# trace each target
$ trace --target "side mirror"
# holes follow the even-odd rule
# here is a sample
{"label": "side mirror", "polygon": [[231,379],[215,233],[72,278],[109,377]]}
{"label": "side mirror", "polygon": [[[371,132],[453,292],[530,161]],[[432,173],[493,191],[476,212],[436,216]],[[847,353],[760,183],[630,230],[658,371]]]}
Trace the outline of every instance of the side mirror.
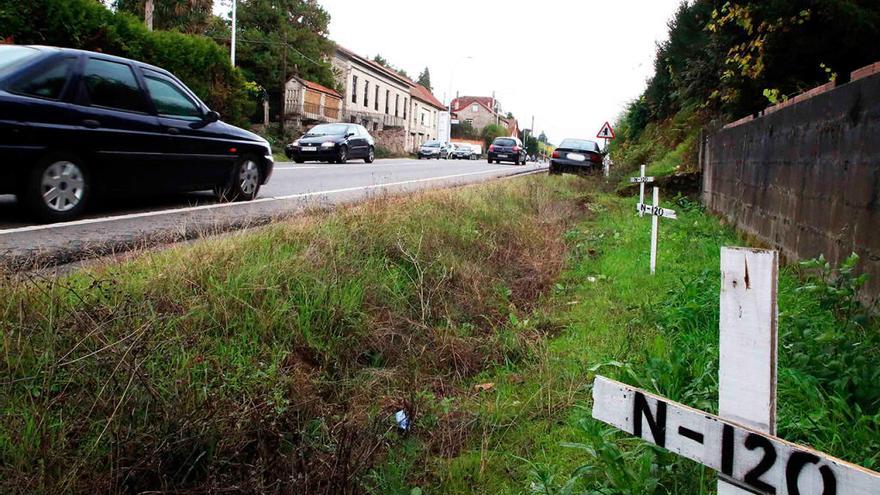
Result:
{"label": "side mirror", "polygon": [[220,120],[220,116],[218,112],[211,110],[213,111],[208,111],[204,116],[203,121],[207,124],[213,123],[218,121]]}
{"label": "side mirror", "polygon": [[350,137],[355,136],[355,133],[351,132],[345,134],[345,138],[349,138]]}

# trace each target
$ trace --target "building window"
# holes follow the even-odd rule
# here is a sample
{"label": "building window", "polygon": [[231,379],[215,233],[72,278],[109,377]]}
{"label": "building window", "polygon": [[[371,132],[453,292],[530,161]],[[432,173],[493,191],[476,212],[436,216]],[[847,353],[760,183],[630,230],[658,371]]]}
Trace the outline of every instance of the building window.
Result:
{"label": "building window", "polygon": [[400,100],[400,96],[399,94],[395,96],[395,117],[398,117],[399,115],[399,108]]}
{"label": "building window", "polygon": [[403,118],[406,119],[407,117],[407,103],[408,103],[406,98],[404,98],[404,101],[403,106],[404,104],[403,111]]}
{"label": "building window", "polygon": [[390,90],[386,90],[385,111],[386,115],[390,114]]}
{"label": "building window", "polygon": [[470,125],[473,126],[474,120],[472,119],[466,119],[465,122]]}
{"label": "building window", "polygon": [[380,89],[377,83],[375,90],[375,97],[374,108],[377,112],[379,109],[379,105]]}
{"label": "building window", "polygon": [[355,74],[352,79],[352,103],[357,103],[358,78]]}
{"label": "building window", "polygon": [[421,125],[424,126],[425,124],[426,119],[425,118],[425,113],[421,113]]}
{"label": "building window", "polygon": [[474,104],[472,107],[472,113],[477,113],[479,109],[478,110],[478,105]]}
{"label": "building window", "polygon": [[368,108],[369,106],[369,81],[365,81],[364,98],[364,106]]}

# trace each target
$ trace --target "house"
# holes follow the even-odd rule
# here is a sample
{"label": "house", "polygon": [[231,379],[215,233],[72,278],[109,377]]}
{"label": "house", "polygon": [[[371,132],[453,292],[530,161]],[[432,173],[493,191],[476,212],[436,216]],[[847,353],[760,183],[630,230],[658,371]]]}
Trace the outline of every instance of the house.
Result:
{"label": "house", "polygon": [[336,91],[311,81],[294,76],[287,83],[285,89],[285,107],[284,112],[286,119],[296,126],[300,128],[320,123],[333,122],[339,122],[341,117],[342,103],[343,97]]}
{"label": "house", "polygon": [[500,123],[500,107],[498,101],[493,97],[467,96],[461,96],[453,99],[450,109],[460,123],[466,122],[479,132],[488,125],[493,124]]}
{"label": "house", "polygon": [[410,89],[414,83],[396,72],[357,54],[343,47],[337,45],[332,63],[343,91],[342,121],[364,125],[369,131],[377,131],[393,128],[401,128],[406,130],[409,119],[409,108],[411,100]]}
{"label": "house", "polygon": [[412,118],[409,126],[406,149],[411,152],[417,152],[420,145],[427,141],[437,139],[439,130],[439,114],[446,110],[446,106],[441,103],[428,89],[421,85],[414,83],[411,89],[411,99],[412,103],[411,114]]}

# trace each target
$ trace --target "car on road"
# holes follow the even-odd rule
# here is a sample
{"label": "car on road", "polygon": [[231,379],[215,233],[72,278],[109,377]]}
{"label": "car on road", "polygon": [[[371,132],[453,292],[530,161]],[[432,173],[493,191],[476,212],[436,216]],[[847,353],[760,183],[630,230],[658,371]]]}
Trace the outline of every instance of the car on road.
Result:
{"label": "car on road", "polygon": [[580,139],[564,139],[557,148],[553,151],[549,167],[550,174],[560,174],[567,171],[586,172],[596,170],[602,167],[604,156],[598,143],[592,140]]}
{"label": "car on road", "polygon": [[331,163],[345,164],[350,159],[363,159],[365,163],[372,163],[375,159],[375,140],[362,125],[342,123],[319,124],[312,128],[300,138],[285,147],[285,155],[297,163],[303,163],[307,161],[321,161]]}
{"label": "car on road", "polygon": [[477,154],[472,146],[468,144],[453,144],[453,149],[451,155],[452,159],[459,159],[474,160],[477,158]]}
{"label": "car on road", "polygon": [[526,165],[527,153],[523,144],[517,137],[497,137],[489,147],[488,154],[488,161],[490,164],[494,162],[500,163],[506,161],[519,165]]}
{"label": "car on road", "polygon": [[188,87],[166,70],[137,61],[94,52],[42,46],[0,45],[0,194],[14,194],[36,220],[44,222],[66,221],[80,216],[97,195],[213,190],[221,200],[253,200],[272,174],[274,164],[269,143],[258,135],[219,121],[219,115],[208,108]]}
{"label": "car on road", "polygon": [[452,148],[448,143],[443,143],[437,140],[431,140],[424,143],[419,147],[418,153],[418,159],[429,159],[433,158],[440,159],[449,159]]}

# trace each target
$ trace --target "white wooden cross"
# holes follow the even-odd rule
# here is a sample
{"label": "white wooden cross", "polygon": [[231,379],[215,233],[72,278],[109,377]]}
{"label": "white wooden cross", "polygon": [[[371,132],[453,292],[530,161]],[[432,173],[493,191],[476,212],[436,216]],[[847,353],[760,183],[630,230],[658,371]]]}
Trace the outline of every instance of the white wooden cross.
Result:
{"label": "white wooden cross", "polygon": [[[646,170],[646,166],[641,164],[640,169],[640,175],[637,177],[631,177],[630,180],[631,183],[638,183],[640,191],[639,196],[639,204],[643,204],[645,197],[645,184],[654,182],[654,177],[645,177]],[[639,211],[639,215],[640,217],[644,215],[643,211]]]}
{"label": "white wooden cross", "polygon": [[777,289],[778,257],[777,252],[739,248],[723,248],[721,257],[722,279],[720,311],[719,415],[714,415],[679,404],[619,382],[597,376],[593,388],[593,417],[684,457],[698,462],[719,472],[718,495],[739,494],[812,495],[875,495],[880,493],[880,474],[776,437]]}
{"label": "white wooden cross", "polygon": [[652,230],[650,260],[650,273],[654,274],[656,270],[657,248],[658,238],[659,218],[664,218],[677,219],[676,211],[669,209],[665,209],[660,206],[659,195],[659,188],[653,187],[653,205],[647,205],[641,202],[637,205],[637,211],[642,215],[647,214],[652,216]]}

